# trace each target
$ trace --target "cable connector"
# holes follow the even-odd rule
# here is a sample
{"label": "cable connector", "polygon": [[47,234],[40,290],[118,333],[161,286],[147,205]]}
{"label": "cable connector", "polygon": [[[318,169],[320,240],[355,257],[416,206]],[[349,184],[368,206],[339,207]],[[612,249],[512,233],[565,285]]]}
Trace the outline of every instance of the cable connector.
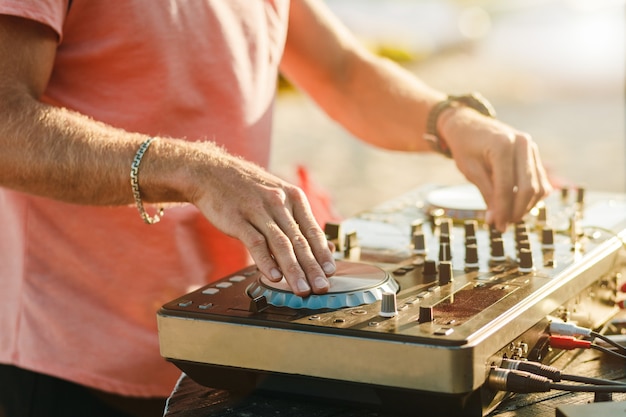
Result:
{"label": "cable connector", "polygon": [[504,369],[500,368],[491,368],[487,381],[490,388],[500,391],[505,391],[519,393],[523,393],[546,392],[551,390],[551,381],[546,377],[535,375],[525,371]]}
{"label": "cable connector", "polygon": [[551,322],[549,328],[549,333],[554,334],[568,336],[583,336],[587,337],[591,335],[592,331],[591,329],[581,327],[574,325],[570,323],[560,322]]}
{"label": "cable connector", "polygon": [[551,347],[559,349],[570,350],[579,348],[583,349],[587,349],[591,347],[591,342],[587,340],[576,339],[572,336],[556,336],[550,336],[549,343]]}
{"label": "cable connector", "polygon": [[523,361],[504,358],[500,366],[504,369],[518,370],[528,372],[548,378],[551,380],[557,382],[562,380],[562,371],[554,367],[531,361]]}

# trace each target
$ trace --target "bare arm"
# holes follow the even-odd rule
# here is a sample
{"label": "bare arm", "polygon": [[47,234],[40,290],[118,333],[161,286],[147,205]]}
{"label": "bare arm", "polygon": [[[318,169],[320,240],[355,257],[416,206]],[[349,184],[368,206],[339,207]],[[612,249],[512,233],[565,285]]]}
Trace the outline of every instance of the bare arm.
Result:
{"label": "bare arm", "polygon": [[66,201],[90,204],[124,204],[132,201],[127,192],[126,181],[127,160],[133,156],[133,148],[141,143],[143,137],[122,138],[122,132],[109,128],[78,114],[42,104],[37,100],[42,94],[48,81],[54,60],[57,40],[54,32],[47,27],[24,19],[0,15],[0,54],[4,57],[0,62],[0,138],[3,150],[0,154],[0,177],[4,186]]}
{"label": "bare arm", "polygon": [[[281,68],[284,74],[302,88],[336,120],[358,137],[371,144],[389,149],[412,151],[424,151],[431,148],[423,138],[426,128],[427,114],[434,105],[446,97],[444,93],[432,89],[407,71],[387,60],[370,54],[337,20],[320,0],[293,0],[291,8],[290,25],[285,53]],[[529,136],[497,120],[483,116],[469,108],[456,108],[444,111],[438,123],[438,132],[448,143],[460,171],[479,188],[488,206],[492,222],[502,230],[511,222],[517,221],[551,190],[536,147]]]}
{"label": "bare arm", "polygon": [[444,94],[433,89],[393,62],[370,53],[329,11],[321,1],[295,0],[291,4],[290,24],[286,48],[281,67],[283,73],[312,97],[327,113],[357,136],[371,144],[388,149],[425,151],[431,148],[421,137],[426,128],[426,114],[435,103],[446,98]]}
{"label": "bare arm", "polygon": [[[130,164],[141,143],[149,138],[144,135],[126,131],[98,122],[78,113],[44,104],[39,101],[48,81],[54,60],[57,40],[53,31],[41,24],[14,17],[0,16],[0,125],[0,186],[78,204],[111,205],[125,205],[133,202],[129,178]],[[328,291],[327,275],[334,273],[334,262],[323,232],[315,221],[302,191],[272,175],[255,165],[229,155],[212,142],[192,143],[170,138],[160,138],[150,146],[141,163],[140,187],[144,200],[154,202],[192,202],[220,230],[241,240],[248,248],[259,268],[269,277],[280,279],[283,274],[298,295]]]}

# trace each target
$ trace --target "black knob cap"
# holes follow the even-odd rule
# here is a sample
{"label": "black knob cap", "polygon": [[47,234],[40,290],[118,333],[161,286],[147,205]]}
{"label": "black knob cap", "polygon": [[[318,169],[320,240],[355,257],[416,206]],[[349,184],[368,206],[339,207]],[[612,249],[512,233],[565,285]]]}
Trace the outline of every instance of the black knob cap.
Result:
{"label": "black knob cap", "polygon": [[585,188],[583,187],[579,187],[577,188],[576,203],[577,203],[581,205],[584,203],[585,195]]}
{"label": "black knob cap", "polygon": [[451,218],[441,218],[439,222],[440,234],[445,234],[450,235],[452,231],[452,223],[453,223]]}
{"label": "black knob cap", "polygon": [[554,229],[550,228],[546,228],[542,229],[542,246],[546,248],[552,248],[554,245]]}
{"label": "black knob cap", "polygon": [[412,240],[413,252],[417,254],[425,254],[426,252],[425,236],[423,232],[421,231],[417,231],[412,235]]}
{"label": "black knob cap", "polygon": [[445,285],[450,283],[453,279],[451,262],[447,261],[442,261],[439,265],[439,285]]}
{"label": "black knob cap", "polygon": [[525,249],[530,249],[530,241],[528,240],[522,240],[518,242],[517,246],[518,250]]}
{"label": "black knob cap", "polygon": [[466,220],[464,223],[465,238],[474,237],[476,236],[477,222],[476,220]]}
{"label": "black knob cap", "polygon": [[432,322],[434,318],[433,315],[433,307],[427,306],[420,306],[419,311],[419,315],[418,322],[421,323]]}
{"label": "black knob cap", "polygon": [[428,259],[424,261],[423,274],[424,277],[426,282],[431,282],[435,280],[436,279],[437,271],[437,265],[436,261],[429,259]]}
{"label": "black knob cap", "polygon": [[517,224],[516,223],[515,234],[515,238],[516,242],[518,242],[523,239],[528,237],[528,228],[526,224],[522,222]]}
{"label": "black knob cap", "polygon": [[471,244],[466,246],[465,259],[465,268],[470,269],[478,268],[479,264],[478,255],[478,248],[476,244]]}
{"label": "black knob cap", "polygon": [[519,255],[519,265],[518,270],[525,273],[533,271],[533,263],[532,254],[531,250],[527,249],[521,249]]}
{"label": "black knob cap", "polygon": [[504,253],[504,242],[502,238],[495,238],[491,240],[491,260],[496,261],[503,261],[506,259]]}

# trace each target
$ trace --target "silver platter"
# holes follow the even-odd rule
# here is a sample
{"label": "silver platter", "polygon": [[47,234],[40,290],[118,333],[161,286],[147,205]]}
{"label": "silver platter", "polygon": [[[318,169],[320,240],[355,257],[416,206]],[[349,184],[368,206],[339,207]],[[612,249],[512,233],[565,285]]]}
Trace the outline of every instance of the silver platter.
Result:
{"label": "silver platter", "polygon": [[454,186],[445,187],[429,192],[426,198],[426,212],[437,217],[447,217],[459,222],[472,219],[480,221],[484,220],[487,206],[478,188],[471,184],[463,184]]}
{"label": "silver platter", "polygon": [[391,275],[377,266],[345,261],[337,261],[337,273],[329,278],[330,284],[329,291],[325,294],[315,294],[305,297],[296,296],[290,289],[284,277],[280,282],[273,282],[261,275],[259,279],[248,287],[246,291],[251,298],[256,298],[263,295],[269,304],[279,307],[314,309],[322,309],[327,308],[334,309],[369,304],[381,300],[383,292],[391,292],[396,293],[399,289],[399,285]]}

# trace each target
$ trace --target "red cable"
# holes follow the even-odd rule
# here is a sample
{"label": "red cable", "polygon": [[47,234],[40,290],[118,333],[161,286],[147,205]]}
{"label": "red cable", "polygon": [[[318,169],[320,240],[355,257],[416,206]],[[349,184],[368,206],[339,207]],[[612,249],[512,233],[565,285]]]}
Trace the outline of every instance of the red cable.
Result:
{"label": "red cable", "polygon": [[551,347],[561,349],[570,350],[578,348],[587,349],[591,347],[591,341],[578,339],[572,336],[568,336],[552,335],[549,342]]}

